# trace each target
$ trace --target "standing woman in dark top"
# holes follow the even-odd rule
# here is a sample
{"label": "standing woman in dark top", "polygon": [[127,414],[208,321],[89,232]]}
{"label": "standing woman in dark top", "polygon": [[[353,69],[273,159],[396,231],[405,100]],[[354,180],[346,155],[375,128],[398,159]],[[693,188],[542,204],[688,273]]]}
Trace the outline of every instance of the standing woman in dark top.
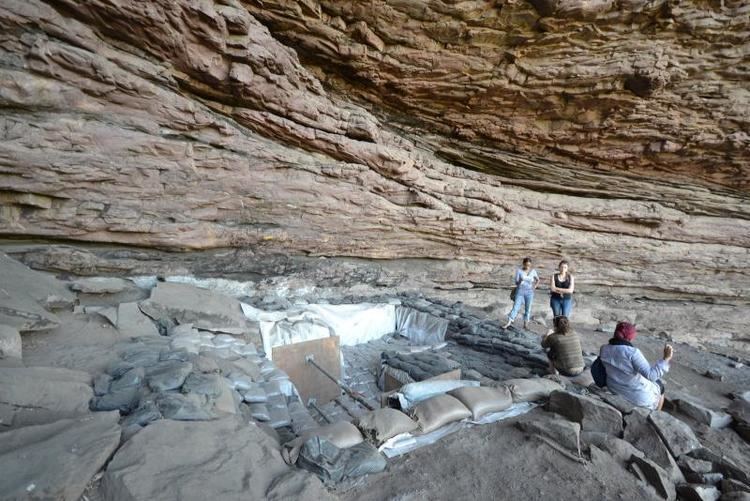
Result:
{"label": "standing woman in dark top", "polygon": [[572,298],[575,286],[574,278],[569,272],[569,266],[568,261],[564,260],[559,263],[558,272],[553,275],[550,285],[550,305],[553,311],[554,317],[564,316],[570,318],[572,310],[573,302]]}

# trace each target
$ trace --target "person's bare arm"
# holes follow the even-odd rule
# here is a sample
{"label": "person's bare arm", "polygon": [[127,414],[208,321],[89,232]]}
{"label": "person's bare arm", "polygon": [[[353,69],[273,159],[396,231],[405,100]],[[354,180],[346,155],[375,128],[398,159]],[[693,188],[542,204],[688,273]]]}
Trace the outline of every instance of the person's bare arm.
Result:
{"label": "person's bare arm", "polygon": [[553,274],[550,280],[550,291],[553,292],[558,292],[558,290],[555,284],[554,274]]}
{"label": "person's bare arm", "polygon": [[[564,294],[572,294],[574,291],[574,279],[572,275],[570,275],[570,286],[567,288],[556,288],[556,292]],[[554,282],[554,277],[553,280]]]}

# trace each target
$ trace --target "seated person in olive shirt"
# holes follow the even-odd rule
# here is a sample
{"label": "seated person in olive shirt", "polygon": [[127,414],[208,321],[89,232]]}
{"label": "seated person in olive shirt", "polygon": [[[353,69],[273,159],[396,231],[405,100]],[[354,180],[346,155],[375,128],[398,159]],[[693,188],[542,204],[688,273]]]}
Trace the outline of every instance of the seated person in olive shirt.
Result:
{"label": "seated person in olive shirt", "polygon": [[554,329],[542,338],[542,347],[547,349],[548,357],[550,361],[550,369],[552,373],[558,373],[564,376],[571,377],[581,374],[585,368],[579,336],[571,330],[568,318],[564,316],[559,316],[554,318]]}

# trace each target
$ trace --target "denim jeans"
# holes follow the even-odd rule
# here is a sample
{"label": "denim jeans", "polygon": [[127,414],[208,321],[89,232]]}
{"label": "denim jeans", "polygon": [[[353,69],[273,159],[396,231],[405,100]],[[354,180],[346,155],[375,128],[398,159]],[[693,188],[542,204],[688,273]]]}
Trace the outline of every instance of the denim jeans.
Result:
{"label": "denim jeans", "polygon": [[516,295],[513,307],[508,317],[511,322],[514,321],[520,310],[522,303],[525,306],[524,319],[527,323],[531,317],[531,312],[534,296],[533,290],[524,292],[519,290]]}
{"label": "denim jeans", "polygon": [[570,318],[571,313],[573,304],[572,297],[562,298],[554,296],[550,296],[550,305],[552,309],[554,317],[561,316],[565,316]]}

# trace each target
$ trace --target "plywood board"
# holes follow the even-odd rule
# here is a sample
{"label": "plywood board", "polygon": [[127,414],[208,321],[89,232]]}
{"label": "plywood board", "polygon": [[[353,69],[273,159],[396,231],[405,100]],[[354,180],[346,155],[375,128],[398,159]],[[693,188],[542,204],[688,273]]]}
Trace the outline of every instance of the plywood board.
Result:
{"label": "plywood board", "polygon": [[325,338],[307,341],[272,348],[272,359],[277,366],[288,374],[306,404],[310,398],[315,398],[319,406],[340,396],[341,392],[339,386],[310,364],[306,363],[305,359],[308,355],[312,355],[316,363],[337,379],[341,379],[341,365],[339,339],[338,335]]}

